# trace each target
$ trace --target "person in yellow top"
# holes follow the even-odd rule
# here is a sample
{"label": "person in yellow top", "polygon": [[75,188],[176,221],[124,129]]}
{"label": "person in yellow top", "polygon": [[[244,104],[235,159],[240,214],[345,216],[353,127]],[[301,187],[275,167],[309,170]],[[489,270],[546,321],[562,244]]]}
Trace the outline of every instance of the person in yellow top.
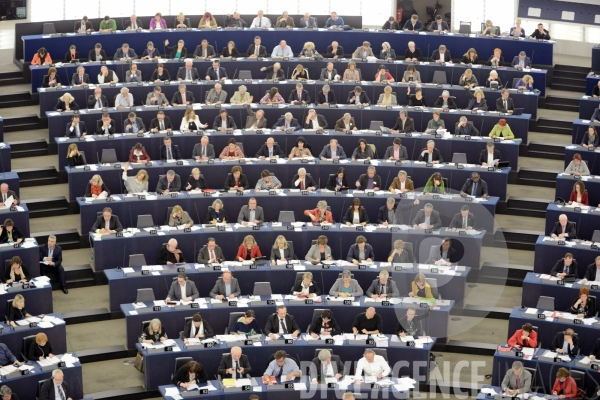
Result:
{"label": "person in yellow top", "polygon": [[430,285],[426,281],[424,274],[418,273],[411,284],[412,291],[409,293],[409,297],[413,297],[432,298],[434,297],[432,293]]}
{"label": "person in yellow top", "polygon": [[492,138],[501,137],[505,139],[514,139],[515,137],[509,126],[506,121],[506,119],[500,119],[498,122],[491,131],[489,135]]}

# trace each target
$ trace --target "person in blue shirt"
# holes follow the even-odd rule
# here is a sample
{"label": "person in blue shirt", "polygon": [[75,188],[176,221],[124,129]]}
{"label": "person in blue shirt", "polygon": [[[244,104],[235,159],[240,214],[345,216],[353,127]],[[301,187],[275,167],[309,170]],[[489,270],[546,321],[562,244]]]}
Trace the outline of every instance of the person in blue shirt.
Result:
{"label": "person in blue shirt", "polygon": [[263,382],[269,384],[275,384],[270,378],[282,378],[285,376],[287,380],[292,380],[303,375],[297,364],[293,359],[289,358],[284,350],[278,350],[274,356],[274,360],[270,362],[263,376]]}
{"label": "person in blue shirt", "polygon": [[0,366],[5,366],[11,364],[15,366],[19,366],[23,364],[16,359],[16,358],[8,348],[6,344],[2,343],[0,343]]}
{"label": "person in blue shirt", "polygon": [[514,88],[521,89],[528,91],[533,91],[533,79],[531,75],[524,75],[517,83]]}
{"label": "person in blue shirt", "polygon": [[325,28],[330,29],[336,29],[345,25],[344,22],[343,18],[338,16],[336,12],[331,12],[331,16],[326,22]]}
{"label": "person in blue shirt", "polygon": [[274,58],[288,57],[292,58],[293,57],[293,53],[291,47],[287,45],[286,41],[285,40],[281,40],[279,45],[274,48],[271,57]]}

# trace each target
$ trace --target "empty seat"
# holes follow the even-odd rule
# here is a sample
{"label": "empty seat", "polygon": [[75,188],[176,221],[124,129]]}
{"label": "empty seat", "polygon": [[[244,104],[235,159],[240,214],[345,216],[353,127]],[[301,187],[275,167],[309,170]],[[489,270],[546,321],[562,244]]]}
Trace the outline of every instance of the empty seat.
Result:
{"label": "empty seat", "polygon": [[146,214],[144,215],[138,215],[137,224],[137,228],[140,229],[152,227],[154,226],[153,218],[152,215]]}
{"label": "empty seat", "polygon": [[240,79],[252,79],[252,75],[250,70],[240,70],[238,77]]}
{"label": "empty seat", "polygon": [[56,31],[55,24],[53,23],[44,23],[43,26],[43,34],[53,34],[57,33]]}
{"label": "empty seat", "polygon": [[139,288],[141,289],[137,289],[136,303],[137,302],[152,302],[155,300],[155,296],[152,288]]}
{"label": "empty seat", "polygon": [[594,230],[592,237],[592,242],[600,242],[600,230]]}
{"label": "empty seat", "polygon": [[87,164],[87,160],[85,154],[85,152],[83,151],[79,151],[80,154],[82,158],[84,164]]}
{"label": "empty seat", "polygon": [[512,87],[515,88],[516,88],[517,83],[519,82],[520,78],[513,78],[513,80]]}
{"label": "empty seat", "polygon": [[434,71],[434,75],[432,81],[432,83],[439,84],[447,84],[447,76],[445,71]]}
{"label": "empty seat", "polygon": [[245,315],[245,312],[230,312],[229,320],[227,328],[225,330],[225,334],[228,334],[231,330],[231,329],[237,320]]}
{"label": "empty seat", "polygon": [[459,33],[464,34],[471,34],[471,22],[465,21],[460,21],[459,29]]}
{"label": "empty seat", "polygon": [[[36,339],[36,335],[32,335],[24,337],[23,336],[22,345],[22,350],[21,354],[23,362],[24,361],[29,361],[28,356],[29,350],[32,343],[35,343]],[[36,360],[30,360],[33,361],[38,361]]]}
{"label": "empty seat", "polygon": [[292,223],[290,222],[295,222],[295,218],[294,213],[293,211],[280,211],[279,213],[278,222],[287,222]]}
{"label": "empty seat", "polygon": [[441,299],[441,297],[439,294],[437,282],[437,279],[435,278],[426,278],[426,281],[430,286],[432,294],[435,299]]}
{"label": "empty seat", "polygon": [[144,254],[133,254],[129,255],[129,262],[128,267],[140,267],[148,264],[147,263]]}
{"label": "empty seat", "polygon": [[467,162],[467,158],[466,153],[454,153],[452,159],[452,163],[461,164],[466,164]]}
{"label": "empty seat", "polygon": [[253,295],[270,295],[272,294],[272,290],[270,282],[255,282],[254,284]]}
{"label": "empty seat", "polygon": [[554,303],[555,299],[554,297],[544,296],[540,296],[537,303],[536,308],[544,310],[554,310]]}
{"label": "empty seat", "polygon": [[385,126],[384,125],[383,121],[371,121],[370,123],[369,130],[379,131],[381,126]]}
{"label": "empty seat", "polygon": [[117,163],[118,161],[115,149],[111,148],[109,149],[102,149],[102,152],[101,163]]}
{"label": "empty seat", "polygon": [[388,360],[388,356],[387,349],[383,348],[370,348],[376,353],[374,354],[382,356],[387,362]]}

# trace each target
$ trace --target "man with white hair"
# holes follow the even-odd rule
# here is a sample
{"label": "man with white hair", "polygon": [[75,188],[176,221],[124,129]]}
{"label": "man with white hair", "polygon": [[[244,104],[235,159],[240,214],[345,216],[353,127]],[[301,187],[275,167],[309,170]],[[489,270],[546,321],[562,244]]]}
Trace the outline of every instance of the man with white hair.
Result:
{"label": "man with white hair", "polygon": [[316,18],[312,17],[311,17],[309,12],[305,12],[303,17],[300,21],[300,27],[305,28],[313,28],[317,27],[317,25]]}
{"label": "man with white hair", "polygon": [[345,367],[339,356],[331,354],[331,351],[326,349],[322,349],[317,356],[312,361],[312,363],[309,368],[310,378],[312,383],[326,383],[327,378],[341,379],[345,374]]}
{"label": "man with white hair", "polygon": [[551,233],[552,238],[571,239],[575,239],[576,237],[575,223],[569,222],[566,214],[561,214],[559,217],[559,221],[555,223],[554,227]]}
{"label": "man with white hair", "polygon": [[249,363],[247,355],[242,354],[242,349],[237,346],[233,346],[229,354],[225,354],[222,358],[218,369],[218,373],[222,378],[227,379],[227,378],[240,379],[252,374],[252,368]]}
{"label": "man with white hair", "polygon": [[250,28],[271,28],[271,22],[268,18],[264,16],[264,11],[262,10],[258,10],[257,15],[253,20],[251,24]]}
{"label": "man with white hair", "polygon": [[128,108],[134,106],[134,100],[133,95],[128,91],[130,90],[126,87],[122,87],[119,94],[116,97],[115,101],[115,105],[117,109]]}
{"label": "man with white hair", "polygon": [[362,174],[356,182],[357,190],[371,190],[376,191],[380,190],[381,186],[381,177],[376,174],[376,170],[374,166],[369,166],[366,174]]}
{"label": "man with white hair", "polygon": [[161,265],[168,265],[181,263],[185,263],[185,259],[183,254],[181,250],[177,248],[178,243],[176,239],[173,238],[168,241],[166,245],[161,248],[158,255],[156,260],[156,264]]}
{"label": "man with white hair", "polygon": [[119,79],[117,75],[114,71],[108,69],[107,65],[103,65],[99,74],[98,75],[98,82],[99,84],[108,83],[115,83],[119,82]]}
{"label": "man with white hair", "polygon": [[355,378],[357,383],[361,383],[363,373],[365,377],[373,377],[380,379],[390,374],[391,369],[388,363],[383,356],[377,355],[374,350],[369,348],[365,350],[364,355],[358,362],[356,367]]}
{"label": "man with white hair", "polygon": [[181,190],[181,177],[172,170],[168,170],[165,176],[160,177],[156,188],[156,192],[160,194],[167,194],[171,192],[177,192]]}
{"label": "man with white hair", "polygon": [[281,40],[279,45],[274,48],[272,54],[271,53],[271,58],[293,57],[293,53],[291,47],[287,45],[286,41],[285,40]]}
{"label": "man with white hair", "polygon": [[[468,121],[467,116],[461,116],[459,120],[455,126],[455,135],[460,135],[479,136],[480,133],[478,129],[474,126],[472,122]],[[493,141],[492,144],[493,146]]]}
{"label": "man with white hair", "polygon": [[9,185],[6,183],[2,183],[0,186],[0,196],[2,200],[2,203],[6,202],[12,195],[13,199],[13,205],[17,206],[20,202],[14,191],[10,190],[9,189]]}
{"label": "man with white hair", "polygon": [[189,81],[198,80],[199,78],[199,74],[197,70],[193,65],[193,61],[191,60],[187,60],[184,67],[180,67],[178,70],[177,77],[178,81],[180,81],[184,80]]}
{"label": "man with white hair", "polygon": [[378,278],[374,279],[371,284],[365,295],[374,299],[382,298],[399,297],[399,291],[396,284],[389,276],[389,272],[386,270],[382,270],[379,274]]}
{"label": "man with white hair", "polygon": [[286,112],[283,118],[279,118],[277,122],[273,125],[272,129],[275,129],[283,131],[290,129],[294,130],[301,129],[301,127],[296,118],[294,118],[292,114],[290,112]]}
{"label": "man with white hair", "polygon": [[85,69],[83,66],[79,66],[76,73],[72,76],[72,86],[88,84],[90,83],[89,76],[86,72],[85,74]]}
{"label": "man with white hair", "polygon": [[316,185],[312,177],[306,173],[306,168],[299,168],[297,173],[294,177],[292,181],[292,188],[295,189],[305,190],[312,191],[316,189]]}
{"label": "man with white hair", "polygon": [[39,400],[72,400],[68,386],[68,385],[64,380],[64,375],[62,370],[58,369],[54,369],[52,372],[52,378],[45,381],[42,385],[39,391]]}
{"label": "man with white hair", "polygon": [[412,222],[414,228],[419,229],[423,223],[426,229],[439,229],[441,226],[441,220],[438,211],[433,210],[433,205],[430,203],[426,203],[423,209],[418,211],[415,217]]}
{"label": "man with white hair", "polygon": [[66,287],[65,271],[62,265],[62,250],[60,246],[56,245],[56,236],[52,234],[48,238],[47,244],[41,245],[39,248],[40,272],[41,276],[46,276],[48,270],[54,270],[58,275],[59,281],[61,286],[61,290],[66,294],[68,294],[68,290]]}
{"label": "man with white hair", "polygon": [[266,79],[270,79],[275,80],[285,79],[285,75],[283,70],[281,70],[281,64],[277,62],[272,66],[267,67],[263,67],[260,69],[266,73]]}

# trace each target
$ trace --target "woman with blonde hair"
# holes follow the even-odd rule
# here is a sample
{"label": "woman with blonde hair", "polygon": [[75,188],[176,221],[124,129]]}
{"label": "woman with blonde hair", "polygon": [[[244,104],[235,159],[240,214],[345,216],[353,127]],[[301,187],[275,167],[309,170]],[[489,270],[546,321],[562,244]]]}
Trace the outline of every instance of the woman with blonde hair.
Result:
{"label": "woman with blonde hair", "polygon": [[28,350],[28,357],[29,361],[41,361],[47,358],[52,358],[53,356],[52,346],[51,345],[46,334],[40,331],[35,337],[35,342],[31,343],[30,347]]}
{"label": "woman with blonde hair", "polygon": [[247,88],[245,85],[239,85],[238,89],[231,98],[230,101],[231,104],[244,104],[251,103],[253,99],[253,96],[252,96],[248,93]]}
{"label": "woman with blonde hair", "polygon": [[491,86],[491,82],[496,82],[498,88],[502,87],[502,82],[498,75],[497,71],[495,70],[491,70],[489,74],[489,76],[485,83],[485,86],[488,88],[492,87]]}
{"label": "woman with blonde hair", "polygon": [[303,80],[308,80],[309,78],[309,72],[300,64],[298,64],[295,68],[292,73],[292,78],[290,79]]}
{"label": "woman with blonde hair", "polygon": [[411,287],[412,291],[409,293],[409,297],[414,297],[433,298],[433,296],[430,285],[426,281],[425,275],[421,273],[416,274],[412,283],[411,282]]}
{"label": "woman with blonde hair", "polygon": [[495,36],[499,35],[498,29],[496,28],[491,20],[486,20],[485,25],[485,27],[483,29],[481,34],[484,35],[491,35]]}
{"label": "woman with blonde hair", "polygon": [[10,284],[16,282],[24,283],[30,280],[31,276],[27,268],[22,263],[22,259],[18,256],[14,256],[10,261],[10,268],[5,268],[4,273],[4,279],[5,283]]}
{"label": "woman with blonde hair", "polygon": [[100,175],[96,174],[92,176],[92,177],[88,183],[85,192],[85,197],[89,197],[98,198],[102,193],[106,193],[106,197],[110,196],[110,190],[106,186],[103,181]]}
{"label": "woman with blonde hair", "polygon": [[321,291],[317,283],[313,279],[313,274],[310,272],[306,272],[302,275],[302,279],[297,280],[292,289],[292,294],[301,297],[317,297],[321,295]]}
{"label": "woman with blonde hair", "polygon": [[196,167],[192,169],[190,177],[188,178],[187,185],[185,189],[189,191],[199,191],[206,190],[207,188],[205,181],[201,173],[200,169]]}
{"label": "woman with blonde hair", "polygon": [[149,177],[147,172],[143,169],[139,170],[135,176],[128,176],[127,172],[130,167],[129,163],[124,163],[124,170],[122,176],[127,193],[143,193],[148,191],[148,183]]}
{"label": "woman with blonde hair", "polygon": [[405,249],[405,243],[401,240],[396,240],[393,244],[393,249],[390,254],[388,258],[388,262],[395,263],[412,263],[410,255]]}
{"label": "woman with blonde hair", "polygon": [[478,64],[480,63],[478,57],[476,50],[473,48],[469,48],[468,50],[463,56],[460,63],[463,64],[467,64],[471,65]]}
{"label": "woman with blonde hair", "polygon": [[[11,305],[9,313],[9,322],[12,327],[16,327],[17,325],[14,321],[25,319],[33,316],[27,312],[25,308],[25,299],[21,294],[17,294],[14,298]],[[43,317],[43,315],[40,316]]]}
{"label": "woman with blonde hair", "polygon": [[207,218],[206,216],[205,224],[209,224],[226,223],[228,219],[223,203],[220,199],[216,199],[212,204],[208,211]]}
{"label": "woman with blonde hair", "polygon": [[257,257],[262,257],[259,247],[255,239],[252,235],[247,235],[244,239],[242,244],[239,246],[236,258],[238,259],[236,260],[242,262],[248,260],[254,262]]}
{"label": "woman with blonde hair", "polygon": [[279,235],[276,239],[273,246],[272,245],[270,260],[271,258],[271,265],[276,265],[277,261],[283,261],[295,259],[295,256],[293,252],[293,249],[289,246],[287,241],[283,235]]}
{"label": "woman with blonde hair", "polygon": [[240,57],[240,53],[239,52],[235,46],[235,44],[232,40],[227,43],[227,46],[223,48],[220,58],[234,58]]}
{"label": "woman with blonde hair", "polygon": [[396,95],[392,93],[392,87],[387,85],[384,89],[384,93],[380,94],[378,101],[377,100],[377,105],[394,106],[398,105],[397,104],[397,99]]}
{"label": "woman with blonde hair", "polygon": [[193,131],[208,127],[208,124],[202,124],[199,119],[195,112],[192,108],[187,108],[186,110],[180,126],[180,130],[187,132]]}
{"label": "woman with blonde hair", "polygon": [[67,152],[67,160],[68,166],[72,167],[76,166],[83,165],[85,164],[82,153],[80,152],[79,152],[77,144],[73,143],[69,145]]}
{"label": "woman with blonde hair", "polygon": [[306,42],[303,47],[302,51],[300,53],[299,57],[302,58],[309,58],[320,57],[320,55],[317,50],[316,51],[315,44],[312,42]]}
{"label": "woman with blonde hair", "polygon": [[471,69],[466,69],[463,75],[462,74],[459,80],[459,85],[464,87],[467,88],[465,89],[474,87],[478,85],[478,83],[477,79],[474,74],[473,74]]}
{"label": "woman with blonde hair", "polygon": [[181,12],[177,15],[176,20],[175,28],[180,28],[185,29],[187,28],[186,21],[185,13]]}
{"label": "woman with blonde hair", "polygon": [[163,329],[161,321],[157,318],[153,318],[150,322],[147,328],[143,330],[143,331],[140,337],[140,343],[147,343],[152,344],[156,342],[168,340],[167,332]]}
{"label": "woman with blonde hair", "polygon": [[525,75],[516,83],[515,88],[520,89],[522,89],[528,91],[533,91],[533,83],[534,81],[532,76],[530,75]]}
{"label": "woman with blonde hair", "polygon": [[54,110],[59,112],[64,111],[80,110],[79,109],[79,105],[76,103],[74,98],[70,93],[66,92],[60,97],[59,98],[56,105],[55,104]]}
{"label": "woman with blonde hair", "polygon": [[356,64],[354,61],[350,61],[348,64],[347,68],[344,72],[343,77],[343,81],[360,81],[361,79],[360,73],[356,68]]}
{"label": "woman with blonde hair", "polygon": [[191,227],[194,223],[193,221],[187,212],[183,210],[181,206],[177,205],[173,207],[170,215],[168,225],[172,227],[177,226],[185,225],[185,229]]}
{"label": "woman with blonde hair", "polygon": [[467,109],[475,110],[487,111],[487,102],[484,97],[484,92],[480,89],[476,89],[474,93],[468,92],[470,97]]}

